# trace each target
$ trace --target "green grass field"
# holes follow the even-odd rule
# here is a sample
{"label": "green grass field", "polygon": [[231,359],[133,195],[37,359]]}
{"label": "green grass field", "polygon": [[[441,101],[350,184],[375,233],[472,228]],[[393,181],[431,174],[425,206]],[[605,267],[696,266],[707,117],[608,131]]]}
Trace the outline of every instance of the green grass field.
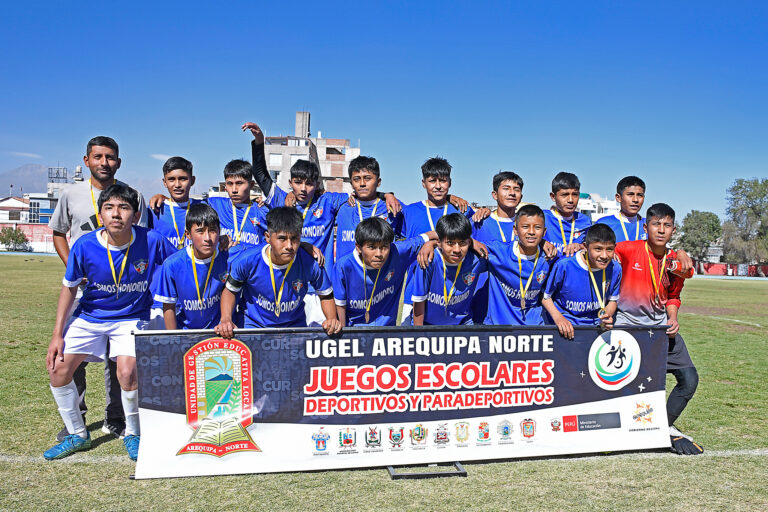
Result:
{"label": "green grass field", "polygon": [[43,461],[42,452],[49,447],[62,424],[50,394],[44,359],[52,328],[63,268],[57,257],[0,255],[0,445],[0,510],[174,510],[305,509],[532,510],[768,510],[768,314],[768,282],[693,280],[686,285],[681,313],[682,332],[701,376],[699,390],[677,425],[705,446],[705,456],[681,457],[666,453],[637,453],[542,460],[526,460],[467,465],[468,478],[391,481],[384,469],[139,481],[129,479],[135,465],[128,460],[121,442],[103,435],[100,430],[104,400],[103,365],[89,365],[89,428],[94,441],[92,450],[55,462]]}

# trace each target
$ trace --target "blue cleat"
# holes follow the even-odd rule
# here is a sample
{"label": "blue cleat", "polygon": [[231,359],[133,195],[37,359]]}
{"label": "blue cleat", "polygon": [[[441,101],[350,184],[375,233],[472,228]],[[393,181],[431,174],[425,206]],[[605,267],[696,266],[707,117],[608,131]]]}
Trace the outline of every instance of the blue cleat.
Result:
{"label": "blue cleat", "polygon": [[52,460],[64,458],[78,451],[89,449],[91,446],[91,441],[90,434],[86,431],[87,437],[83,438],[78,435],[67,435],[62,442],[45,451],[43,455],[46,460]]}
{"label": "blue cleat", "polygon": [[133,435],[126,435],[123,439],[124,444],[129,457],[132,461],[136,461],[138,456],[139,447],[140,441],[140,436],[131,434]]}

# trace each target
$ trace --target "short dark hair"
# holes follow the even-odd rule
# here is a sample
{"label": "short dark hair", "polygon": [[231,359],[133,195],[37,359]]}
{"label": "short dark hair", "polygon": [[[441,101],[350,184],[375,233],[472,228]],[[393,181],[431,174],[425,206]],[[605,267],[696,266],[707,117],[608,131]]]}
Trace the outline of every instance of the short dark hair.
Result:
{"label": "short dark hair", "polygon": [[472,226],[468,219],[463,215],[459,213],[453,213],[444,216],[439,219],[436,225],[435,230],[440,240],[463,240],[470,239],[472,235]]}
{"label": "short dark hair", "polygon": [[426,179],[431,177],[442,178],[450,178],[452,167],[447,160],[439,156],[437,156],[427,159],[421,167],[423,179]]}
{"label": "short dark hair", "polygon": [[493,190],[497,191],[501,184],[505,181],[512,181],[518,185],[519,185],[522,190],[524,184],[522,179],[519,175],[514,172],[510,171],[502,171],[493,176]]}
{"label": "short dark hair", "polygon": [[616,237],[614,232],[607,224],[597,223],[588,228],[585,238],[584,245],[588,246],[593,243],[605,243],[616,244]]}
{"label": "short dark hair", "polygon": [[561,190],[566,189],[576,189],[580,190],[580,182],[578,178],[575,174],[567,172],[559,172],[553,179],[551,185],[552,193],[556,193]]}
{"label": "short dark hair", "polygon": [[302,215],[296,208],[292,207],[281,206],[270,209],[266,216],[266,220],[269,233],[276,233],[283,232],[290,233],[301,233],[303,226],[303,219]]}
{"label": "short dark hair", "polygon": [[165,161],[162,169],[164,177],[168,173],[176,169],[180,169],[186,172],[192,177],[193,171],[193,164],[188,160],[182,157],[178,156],[174,156]]}
{"label": "short dark hair", "polygon": [[290,179],[292,180],[297,178],[306,181],[304,182],[319,183],[320,171],[318,165],[314,162],[307,160],[299,159],[290,167]]}
{"label": "short dark hair", "polygon": [[247,160],[237,159],[227,163],[224,168],[224,175],[225,179],[231,177],[240,177],[249,181],[253,181],[253,170],[252,166]]}
{"label": "short dark hair", "polygon": [[622,195],[623,191],[627,188],[637,186],[641,187],[645,193],[646,187],[645,182],[640,178],[636,176],[626,176],[619,181],[617,185],[616,191],[618,195]]}
{"label": "short dark hair", "polygon": [[115,140],[110,137],[104,136],[96,136],[89,140],[87,144],[86,155],[89,155],[93,146],[100,146],[107,147],[115,151],[116,155],[120,156],[119,155],[119,149],[118,145]]}
{"label": "short dark hair", "polygon": [[525,217],[523,216],[534,217],[540,217],[545,220],[545,215],[543,211],[539,206],[532,204],[528,204],[516,210],[516,218]]}
{"label": "short dark hair", "polygon": [[380,177],[380,167],[378,162],[375,158],[366,156],[359,156],[350,161],[348,169],[348,174],[351,179],[353,172],[359,172],[363,170],[367,170],[376,176],[377,178]]}
{"label": "short dark hair", "polygon": [[358,224],[355,230],[355,244],[362,245],[366,243],[374,243],[391,244],[394,240],[394,230],[388,222],[379,217],[369,217]]}
{"label": "short dark hair", "polygon": [[187,231],[191,231],[193,226],[196,225],[215,230],[220,232],[220,221],[217,213],[212,207],[205,203],[197,203],[189,206],[189,209],[186,215],[185,227]]}
{"label": "short dark hair", "polygon": [[98,200],[98,208],[100,213],[104,203],[113,198],[118,198],[128,203],[132,208],[134,212],[139,211],[139,199],[138,192],[127,185],[119,183],[114,183],[103,190]]}
{"label": "short dark hair", "polygon": [[656,203],[649,208],[646,213],[646,222],[653,218],[657,218],[662,219],[668,217],[670,217],[674,222],[675,218],[675,213],[674,209],[665,203]]}

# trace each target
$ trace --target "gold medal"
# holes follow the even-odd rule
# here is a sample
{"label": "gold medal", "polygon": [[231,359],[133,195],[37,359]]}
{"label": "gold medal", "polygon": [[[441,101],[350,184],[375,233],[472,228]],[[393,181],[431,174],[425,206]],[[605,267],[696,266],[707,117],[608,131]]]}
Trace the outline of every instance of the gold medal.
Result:
{"label": "gold medal", "polygon": [[606,314],[606,310],[605,308],[601,308],[598,313],[598,316],[601,317]]}
{"label": "gold medal", "polygon": [[523,286],[522,269],[522,259],[520,255],[519,243],[518,242],[515,253],[518,259],[519,275],[519,283],[520,299],[521,309],[525,309],[526,305],[525,298],[527,291],[530,286],[538,261],[540,254],[539,250],[537,247],[536,257],[534,261],[533,267],[530,274],[525,286]]}

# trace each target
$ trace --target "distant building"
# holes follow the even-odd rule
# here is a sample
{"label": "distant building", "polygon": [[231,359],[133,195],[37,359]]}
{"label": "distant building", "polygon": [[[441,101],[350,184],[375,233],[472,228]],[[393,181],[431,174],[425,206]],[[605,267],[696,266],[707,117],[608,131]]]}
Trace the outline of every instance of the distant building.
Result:
{"label": "distant building", "polygon": [[282,188],[286,190],[289,188],[290,168],[298,159],[304,159],[316,162],[320,169],[321,177],[325,190],[339,192],[353,192],[347,173],[349,162],[360,154],[360,148],[352,146],[349,139],[323,138],[319,131],[317,137],[311,137],[310,128],[310,112],[296,112],[295,131],[294,136],[274,136],[265,138],[265,155],[268,170],[273,180]]}
{"label": "distant building", "polygon": [[616,214],[620,212],[620,206],[618,202],[613,199],[603,198],[598,194],[594,193],[581,193],[577,207],[577,211],[585,215],[589,215],[592,221],[594,222],[603,217]]}

